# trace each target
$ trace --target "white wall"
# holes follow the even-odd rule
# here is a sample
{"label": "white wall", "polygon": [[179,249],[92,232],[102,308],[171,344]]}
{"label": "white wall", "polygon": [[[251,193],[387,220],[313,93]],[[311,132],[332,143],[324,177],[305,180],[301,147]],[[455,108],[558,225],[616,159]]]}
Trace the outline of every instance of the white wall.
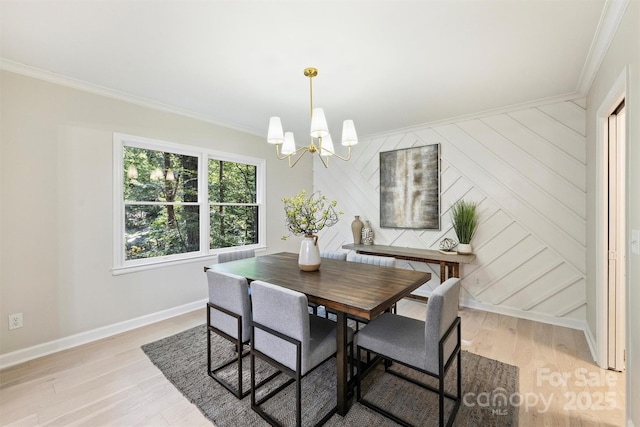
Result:
{"label": "white wall", "polygon": [[626,392],[628,420],[636,426],[640,425],[640,378],[640,256],[632,254],[630,248],[631,229],[640,230],[640,156],[640,1],[632,0],[629,5],[589,92],[587,99],[587,174],[588,178],[587,211],[588,248],[587,255],[588,274],[587,289],[588,310],[587,315],[588,325],[598,341],[602,338],[597,336],[597,296],[604,285],[595,274],[596,257],[598,244],[603,244],[596,233],[597,227],[598,198],[596,192],[596,182],[598,174],[596,158],[601,149],[597,136],[598,110],[621,74],[626,72],[627,82],[626,105],[628,130],[627,135],[627,210],[626,214],[627,234],[627,372],[626,380],[627,388]]}
{"label": "white wall", "polygon": [[[375,243],[407,247],[438,249],[441,239],[456,236],[450,225],[450,206],[460,198],[479,202],[479,228],[472,242],[477,259],[471,264],[461,266],[463,296],[467,305],[527,318],[583,329],[586,310],[585,283],[585,111],[578,103],[562,102],[549,105],[453,123],[414,128],[361,141],[355,148],[354,160],[347,163],[332,161],[329,174],[315,164],[314,186],[329,197],[337,199],[348,220],[324,232],[321,240],[323,248],[334,250],[353,241],[349,225],[355,214],[365,220],[370,220],[375,232]],[[436,231],[379,228],[379,152],[435,143],[441,143],[441,229]],[[431,269],[433,279],[417,293],[427,295],[440,280],[437,266],[411,262],[404,265],[409,268]]]}
{"label": "white wall", "polygon": [[[296,251],[299,243],[294,239],[284,242],[279,239],[285,233],[281,197],[295,195],[301,188],[312,189],[311,161],[292,169],[276,159],[271,147],[264,139],[183,116],[157,110],[8,72],[1,72],[1,139],[0,246],[2,256],[0,266],[0,355],[44,345],[81,334],[90,334],[94,331],[141,319],[201,301],[208,295],[203,267],[213,259],[117,276],[111,274],[113,254],[112,218],[114,194],[112,188],[112,134],[119,132],[254,156],[267,159],[267,252]],[[24,313],[24,328],[8,331],[8,314]]]}

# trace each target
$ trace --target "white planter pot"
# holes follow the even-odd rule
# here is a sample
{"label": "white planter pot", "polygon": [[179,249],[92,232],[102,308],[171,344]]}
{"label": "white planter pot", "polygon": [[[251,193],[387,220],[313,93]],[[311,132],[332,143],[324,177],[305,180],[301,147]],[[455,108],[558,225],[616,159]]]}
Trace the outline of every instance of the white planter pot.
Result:
{"label": "white planter pot", "polygon": [[317,243],[318,237],[315,235],[306,235],[301,243],[298,262],[299,264],[299,268],[304,271],[317,271],[320,267],[321,261],[319,247]]}
{"label": "white planter pot", "polygon": [[457,252],[461,254],[472,254],[472,248],[471,244],[464,244],[460,243],[457,247]]}

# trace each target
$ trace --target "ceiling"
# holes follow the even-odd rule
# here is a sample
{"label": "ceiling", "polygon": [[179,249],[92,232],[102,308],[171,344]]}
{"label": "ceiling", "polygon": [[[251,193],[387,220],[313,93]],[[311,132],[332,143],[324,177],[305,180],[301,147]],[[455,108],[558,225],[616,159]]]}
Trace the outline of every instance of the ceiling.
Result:
{"label": "ceiling", "polygon": [[606,4],[605,0],[526,0],[320,1],[193,1],[185,0],[155,1],[133,0],[107,1],[0,1],[1,53],[4,69],[35,69],[120,97],[174,109],[202,119],[265,136],[270,116],[280,115],[285,130],[295,130],[297,141],[309,134],[309,80],[302,74],[305,67],[314,66],[320,71],[313,81],[314,106],[323,106],[335,140],[339,138],[342,119],[354,119],[360,137],[466,115],[545,100],[585,96],[579,91],[595,62]]}

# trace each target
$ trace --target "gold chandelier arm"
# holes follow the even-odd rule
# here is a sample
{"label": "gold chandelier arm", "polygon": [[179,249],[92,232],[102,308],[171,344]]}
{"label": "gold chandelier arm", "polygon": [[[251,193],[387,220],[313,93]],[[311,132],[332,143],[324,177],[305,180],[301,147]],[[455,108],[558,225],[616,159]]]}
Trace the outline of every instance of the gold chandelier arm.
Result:
{"label": "gold chandelier arm", "polygon": [[286,155],[282,154],[282,156],[279,151],[279,146],[282,144],[275,144],[276,146],[276,155],[279,160],[283,160],[289,158],[289,159],[300,151],[303,150],[309,150],[307,149],[309,148],[304,146],[299,148],[294,152],[290,154]]}
{"label": "gold chandelier arm", "polygon": [[[330,153],[341,160],[345,161],[349,161],[351,158],[351,146],[348,146],[348,152],[347,157],[340,156],[340,155],[330,150],[326,149],[324,149],[320,146],[318,150],[319,154],[323,151]],[[322,160],[322,158],[324,156],[320,156]],[[330,156],[325,156],[328,157]],[[323,162],[324,164],[324,159]]]}
{"label": "gold chandelier arm", "polygon": [[326,160],[322,157],[324,156],[319,155],[318,157],[319,157],[322,163],[325,168],[328,168],[329,161],[329,157],[326,158]]}
{"label": "gold chandelier arm", "polygon": [[[307,146],[299,147],[301,148],[296,149],[296,151],[290,154],[286,155],[281,155],[279,151],[279,145],[282,145],[280,144],[276,144],[276,155],[279,160],[281,160],[288,159],[289,167],[291,167],[295,166],[305,153],[309,150]],[[292,157],[293,157],[300,152],[300,150],[301,152],[293,163],[291,161]]]}
{"label": "gold chandelier arm", "polygon": [[279,160],[283,160],[287,158],[289,156],[283,155],[281,156],[279,152],[279,146],[282,144],[275,144],[276,154],[276,155]]}
{"label": "gold chandelier arm", "polygon": [[[291,168],[295,166],[303,156],[307,153],[308,149],[307,147],[303,147],[299,148],[293,153],[287,156],[288,158],[289,167]],[[292,164],[291,161],[292,156],[296,154],[299,150],[303,150],[302,152]]]}

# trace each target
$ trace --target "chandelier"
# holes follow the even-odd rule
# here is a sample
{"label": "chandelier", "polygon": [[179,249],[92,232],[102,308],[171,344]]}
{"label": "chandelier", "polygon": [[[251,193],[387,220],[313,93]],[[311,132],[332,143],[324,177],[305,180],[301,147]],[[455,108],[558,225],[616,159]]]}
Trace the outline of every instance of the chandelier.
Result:
{"label": "chandelier", "polygon": [[313,107],[313,99],[312,80],[318,73],[317,68],[304,68],[304,75],[309,78],[311,123],[310,132],[311,140],[309,145],[296,148],[293,132],[283,132],[281,121],[279,117],[270,117],[267,142],[276,146],[276,155],[281,160],[288,159],[289,167],[295,166],[305,153],[318,154],[323,165],[327,168],[331,155],[347,162],[351,157],[351,147],[358,143],[357,135],[353,120],[344,120],[342,134],[342,145],[348,147],[348,153],[346,157],[339,156],[335,151],[323,109]]}

